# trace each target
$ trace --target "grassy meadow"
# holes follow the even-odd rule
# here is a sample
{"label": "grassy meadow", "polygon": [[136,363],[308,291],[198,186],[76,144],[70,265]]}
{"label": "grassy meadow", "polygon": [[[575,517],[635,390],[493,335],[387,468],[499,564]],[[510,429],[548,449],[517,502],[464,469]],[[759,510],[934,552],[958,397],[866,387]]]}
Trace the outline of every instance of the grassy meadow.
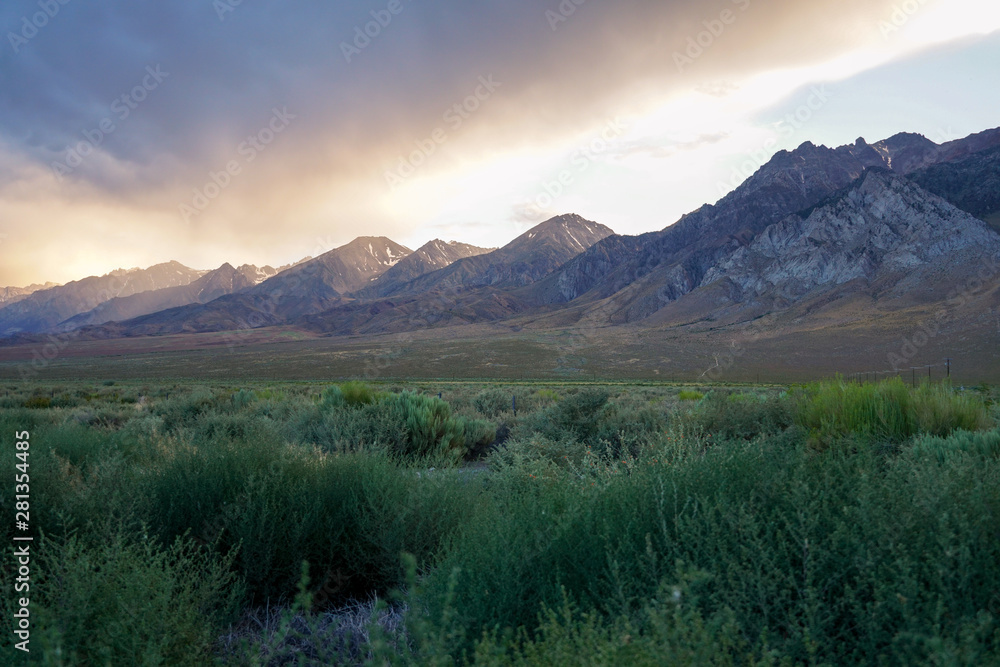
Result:
{"label": "grassy meadow", "polygon": [[[607,384],[463,383],[84,383],[0,385],[0,423],[11,473],[1,488],[7,545],[14,545],[14,433],[29,430],[32,545],[31,665],[580,665],[718,664],[723,665],[1000,665],[1000,433],[992,389],[925,384],[915,389],[896,381],[862,385],[834,381],[790,387]],[[14,567],[3,567],[1,604],[8,619],[14,611]],[[27,664],[10,631],[0,638],[0,663]]]}

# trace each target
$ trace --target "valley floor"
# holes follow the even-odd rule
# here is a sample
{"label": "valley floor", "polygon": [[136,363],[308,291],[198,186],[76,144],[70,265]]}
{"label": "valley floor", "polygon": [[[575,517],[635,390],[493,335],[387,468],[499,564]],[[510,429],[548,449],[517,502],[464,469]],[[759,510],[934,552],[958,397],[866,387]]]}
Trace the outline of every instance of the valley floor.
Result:
{"label": "valley floor", "polygon": [[292,329],[269,328],[243,331],[99,340],[77,340],[71,335],[44,338],[30,344],[0,347],[0,379],[57,380],[85,379],[308,380],[434,378],[529,380],[609,380],[755,382],[784,383],[877,371],[884,380],[894,368],[902,378],[911,378],[911,367],[917,367],[917,378],[926,377],[929,364],[933,381],[946,375],[945,359],[951,359],[951,378],[956,385],[1000,381],[1000,322],[987,312],[980,322],[933,329],[928,324],[933,314],[916,311],[891,314],[873,322],[833,323],[823,329],[799,330],[784,325],[776,335],[766,321],[727,326],[704,322],[683,326],[537,329],[530,323],[461,326],[401,334],[373,336],[323,336]]}

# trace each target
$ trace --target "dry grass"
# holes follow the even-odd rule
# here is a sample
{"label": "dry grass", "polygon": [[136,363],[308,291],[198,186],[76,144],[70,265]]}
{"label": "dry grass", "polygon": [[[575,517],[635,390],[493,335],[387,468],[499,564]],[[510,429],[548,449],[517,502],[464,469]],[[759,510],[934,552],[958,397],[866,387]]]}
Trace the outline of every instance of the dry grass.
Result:
{"label": "dry grass", "polygon": [[363,665],[372,658],[366,648],[370,644],[373,623],[377,623],[382,635],[399,640],[405,637],[404,622],[405,608],[380,607],[376,598],[366,602],[359,602],[330,611],[317,614],[296,613],[291,606],[270,606],[248,610],[238,623],[217,640],[217,654],[227,662],[272,666],[294,664]]}

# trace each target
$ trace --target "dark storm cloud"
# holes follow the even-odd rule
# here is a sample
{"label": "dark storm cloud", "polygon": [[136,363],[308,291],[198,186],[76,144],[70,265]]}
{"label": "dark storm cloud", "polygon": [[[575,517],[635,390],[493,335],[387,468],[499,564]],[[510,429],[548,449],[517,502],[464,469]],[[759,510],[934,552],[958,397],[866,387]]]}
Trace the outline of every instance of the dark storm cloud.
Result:
{"label": "dark storm cloud", "polygon": [[[384,173],[443,124],[443,113],[475,92],[482,77],[492,77],[502,85],[435,157],[431,172],[457,170],[505,150],[551,146],[623,113],[639,113],[674,95],[701,89],[724,95],[741,76],[765,69],[820,62],[874,36],[892,0],[822,0],[806,3],[784,0],[620,0],[510,0],[503,2],[444,0],[370,0],[363,2],[248,0],[6,0],[0,7],[0,201],[0,221],[26,266],[53,254],[35,229],[39,218],[59,217],[81,237],[105,234],[106,210],[113,209],[158,243],[157,256],[180,257],[195,243],[218,264],[252,248],[273,247],[276,232],[309,238],[318,231],[345,241],[359,228],[392,235],[411,224],[379,206],[389,191]],[[249,137],[265,131],[276,110],[295,119],[210,207],[192,220],[182,220],[177,212],[235,159],[248,166],[240,148]],[[106,254],[129,252],[126,242],[103,241]],[[64,178],[51,180],[56,162]]]}
{"label": "dark storm cloud", "polygon": [[[742,0],[715,2],[527,2],[425,2],[410,0],[339,3],[301,0],[292,2],[213,0],[86,2],[82,0],[13,0],[0,8],[0,26],[6,38],[1,51],[0,134],[46,164],[65,156],[66,148],[109,117],[117,126],[101,148],[116,159],[166,179],[163,169],[215,159],[220,151],[260,125],[274,105],[294,108],[301,119],[299,134],[317,141],[337,136],[342,153],[354,154],[420,135],[451,101],[467,96],[478,76],[493,73],[505,84],[506,114],[534,115],[524,124],[525,139],[542,128],[575,123],[612,105],[615,92],[651,77],[661,85],[687,80],[675,66],[673,53],[684,50],[686,35],[695,35],[725,10],[739,17],[715,54],[709,48],[696,64],[706,74],[735,49],[744,48],[743,65],[794,47],[795,39],[767,40],[768,29],[822,11],[795,9],[795,3]],[[120,101],[142,83],[149,65],[170,75],[133,110],[134,100]],[[44,7],[59,9],[30,40],[18,42],[26,23]],[[387,23],[376,37],[355,37],[377,18]],[[816,25],[811,46],[818,51],[832,38]],[[819,3],[843,12],[851,2]],[[100,180],[96,168],[80,171]],[[133,113],[121,119],[126,104]]]}

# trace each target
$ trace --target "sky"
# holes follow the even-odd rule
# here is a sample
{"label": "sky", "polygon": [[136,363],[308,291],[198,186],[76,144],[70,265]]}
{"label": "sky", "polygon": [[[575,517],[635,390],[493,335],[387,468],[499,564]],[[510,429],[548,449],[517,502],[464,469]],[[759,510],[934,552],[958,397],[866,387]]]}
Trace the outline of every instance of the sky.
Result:
{"label": "sky", "polygon": [[69,280],[173,260],[201,270],[246,263],[277,266],[326,252],[361,235],[387,236],[414,249],[435,237],[496,248],[551,216],[574,212],[627,235],[662,229],[685,213],[718,200],[775,154],[807,141],[832,146],[916,131],[939,143],[1000,125],[1000,4],[992,0],[549,0],[367,0],[363,1],[277,0],[4,0],[0,19],[0,287]]}

